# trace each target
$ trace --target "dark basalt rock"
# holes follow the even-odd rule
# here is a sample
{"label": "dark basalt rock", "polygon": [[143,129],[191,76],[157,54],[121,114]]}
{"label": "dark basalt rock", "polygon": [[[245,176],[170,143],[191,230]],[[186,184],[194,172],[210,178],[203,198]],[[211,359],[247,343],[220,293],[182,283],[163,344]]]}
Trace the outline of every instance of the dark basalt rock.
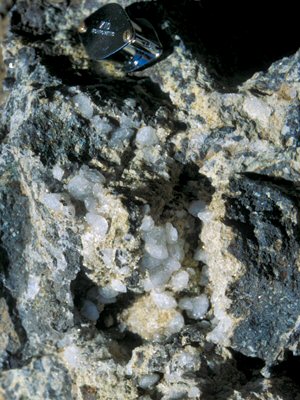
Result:
{"label": "dark basalt rock", "polygon": [[236,330],[232,342],[234,348],[249,356],[259,357],[267,361],[271,361],[278,356],[282,349],[292,347],[298,339],[291,339],[292,332],[297,329],[297,322],[300,306],[299,293],[300,277],[298,269],[298,258],[300,239],[298,199],[296,189],[292,182],[276,180],[264,180],[264,176],[252,175],[252,179],[245,177],[232,180],[230,185],[231,193],[226,199],[226,223],[233,227],[236,235],[228,249],[245,265],[245,273],[228,288],[228,295],[233,301],[231,310],[235,316],[243,319]]}

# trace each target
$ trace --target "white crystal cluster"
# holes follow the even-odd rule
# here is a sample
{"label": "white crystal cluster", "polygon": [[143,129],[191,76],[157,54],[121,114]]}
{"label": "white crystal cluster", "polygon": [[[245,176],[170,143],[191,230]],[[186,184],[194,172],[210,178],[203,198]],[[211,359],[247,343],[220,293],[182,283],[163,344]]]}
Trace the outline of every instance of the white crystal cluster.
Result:
{"label": "white crystal cluster", "polygon": [[138,382],[138,386],[143,389],[147,389],[151,388],[159,381],[160,377],[158,374],[154,373],[150,374],[148,374],[141,377]]}
{"label": "white crystal cluster", "polygon": [[[105,241],[109,233],[112,219],[118,218],[119,206],[108,192],[104,185],[105,183],[105,178],[99,171],[89,168],[86,166],[82,166],[76,175],[71,178],[67,185],[67,190],[74,199],[79,200],[84,203],[86,213],[84,217],[85,223],[85,230],[81,237],[83,249],[82,252],[85,259],[90,260],[96,248],[101,248],[101,257],[104,264],[108,271],[114,273],[114,263],[115,249],[106,245]],[[127,291],[125,284],[119,278],[111,278],[109,283],[88,294],[88,298],[82,308],[82,312],[88,319],[93,320],[98,319],[96,311],[92,306],[93,302],[97,304],[109,304],[115,302],[118,295]],[[118,268],[118,275],[124,276],[129,273],[129,267]]]}
{"label": "white crystal cluster", "polygon": [[[126,366],[126,375],[135,379],[139,387],[146,390],[152,390],[155,386],[161,394],[161,399],[167,400],[174,399],[198,399],[202,398],[199,382],[199,377],[197,373],[201,367],[201,363],[199,355],[199,350],[187,344],[183,348],[176,350],[175,347],[172,355],[168,361],[161,364],[160,375],[152,370],[151,365],[146,357],[142,361],[140,355],[143,350],[147,354],[151,353],[153,345],[146,344],[133,351],[133,354]],[[149,399],[146,396],[141,399]]]}
{"label": "white crystal cluster", "polygon": [[[198,296],[182,296],[180,292],[189,288],[190,278],[194,271],[190,268],[184,268],[182,265],[185,255],[185,243],[184,239],[179,237],[178,231],[172,223],[168,222],[161,226],[155,225],[153,218],[149,215],[145,215],[140,228],[144,242],[144,255],[141,261],[141,269],[145,274],[145,278],[143,282],[144,290],[150,294],[149,302],[153,303],[159,310],[166,310],[175,311],[172,326],[169,324],[165,326],[165,335],[180,331],[184,325],[184,320],[181,313],[185,311],[188,317],[197,320],[203,319],[209,308],[209,301],[206,295],[202,294]],[[190,214],[206,221],[210,220],[210,214],[206,209],[205,204],[200,201],[191,203],[189,210]],[[129,318],[132,325],[136,318],[136,316]],[[161,326],[157,326],[157,331],[161,331]]]}
{"label": "white crystal cluster", "polygon": [[86,297],[81,306],[80,311],[81,315],[87,319],[91,321],[98,321],[100,314],[103,309],[105,305],[113,303],[117,301],[117,296],[121,293],[126,293],[127,289],[125,285],[118,279],[114,279],[106,286],[102,287],[98,287],[94,286],[87,292]]}
{"label": "white crystal cluster", "polygon": [[[75,199],[83,202],[86,210],[85,219],[86,224],[89,229],[87,235],[90,239],[103,240],[109,229],[109,202],[106,191],[103,186],[105,179],[103,175],[98,171],[90,168],[86,166],[82,166],[77,174],[71,178],[66,186],[67,193],[47,193],[43,195],[42,201],[48,208],[57,213],[75,217],[75,208],[71,201]],[[61,182],[64,175],[64,171],[59,165],[55,165],[52,171],[53,177]]]}
{"label": "white crystal cluster", "polygon": [[142,158],[143,162],[153,165],[157,165],[157,163],[162,162],[160,155],[161,146],[160,145],[160,141],[156,130],[150,126],[145,126],[140,128],[137,132],[135,139],[135,143],[137,147],[139,156]]}
{"label": "white crystal cluster", "polygon": [[210,211],[208,210],[207,209],[206,203],[201,200],[194,200],[196,201],[192,201],[189,207],[188,212],[195,217],[199,218],[203,223],[209,223],[211,220],[212,216]]}
{"label": "white crystal cluster", "polygon": [[[119,198],[112,195],[106,187],[106,179],[98,170],[84,166],[69,177],[65,178],[66,172],[58,163],[52,170],[53,177],[64,184],[65,191],[58,193],[44,193],[41,200],[46,207],[58,216],[65,219],[66,223],[72,222],[81,238],[83,263],[90,271],[90,277],[98,286],[89,291],[81,306],[80,313],[87,319],[93,321],[97,320],[105,304],[114,303],[120,293],[125,293],[127,289],[124,283],[126,277],[130,276],[130,269],[126,259],[118,259],[118,266],[115,261],[116,253],[123,244],[131,242],[131,238],[128,232],[128,215]],[[60,257],[56,254],[58,261],[57,265],[60,266]],[[76,211],[78,206],[80,210],[79,216]]]}
{"label": "white crystal cluster", "polygon": [[[83,248],[82,253],[85,261],[95,270],[95,265],[91,265],[100,257],[107,271],[114,269],[114,261],[116,248],[111,246],[111,241],[108,240],[110,233],[115,243],[118,243],[115,236],[117,230],[121,239],[126,236],[127,230],[126,224],[127,222],[127,214],[124,210],[119,199],[111,195],[105,186],[105,177],[98,171],[90,168],[86,166],[82,166],[78,172],[70,179],[66,187],[69,193],[73,199],[83,202],[86,212],[84,216],[84,229],[81,238]],[[124,292],[123,284],[118,279],[114,279],[108,289],[109,294],[113,290],[117,292]],[[119,268],[114,272],[120,275],[126,275],[129,271],[128,267],[124,266]]]}
{"label": "white crystal cluster", "polygon": [[164,226],[155,226],[152,216],[146,215],[143,220],[140,228],[142,232],[142,237],[145,243],[145,253],[141,263],[142,269],[148,272],[148,276],[145,280],[144,285],[145,290],[149,291],[154,289],[158,289],[162,290],[172,277],[175,286],[174,287],[175,291],[184,289],[188,284],[189,276],[186,271],[181,271],[178,276],[178,272],[181,268],[181,262],[184,257],[184,241],[179,238],[177,229],[168,221]]}
{"label": "white crystal cluster", "polygon": [[[144,242],[144,254],[140,262],[140,269],[144,273],[143,286],[144,290],[147,294],[147,312],[152,318],[151,324],[143,324],[143,311],[140,315],[140,308],[145,308],[142,302],[136,302],[137,308],[132,308],[128,315],[128,323],[133,331],[143,335],[138,325],[147,326],[147,332],[144,336],[148,338],[157,338],[162,335],[168,335],[180,331],[184,325],[183,312],[191,319],[200,320],[205,317],[209,307],[209,301],[205,294],[190,296],[183,295],[182,291],[189,289],[190,282],[196,272],[191,268],[182,265],[185,255],[185,244],[184,233],[180,236],[176,227],[170,222],[157,226],[149,213],[151,208],[147,205],[145,209],[146,214],[143,219],[140,228],[141,235]],[[115,302],[120,294],[128,292],[124,282],[130,271],[128,266],[114,268],[115,251],[108,239],[113,218],[119,220],[117,204],[106,188],[106,179],[98,170],[83,166],[66,180],[65,188],[67,193],[49,193],[44,196],[44,203],[53,210],[60,213],[72,215],[77,220],[81,235],[83,260],[86,265],[96,269],[95,262],[101,258],[104,266],[105,283],[94,280],[98,286],[93,287],[87,294],[86,298],[82,303],[80,311],[82,316],[89,320],[97,321],[104,306]],[[211,216],[204,202],[198,200],[192,202],[189,206],[188,211],[191,215],[198,218],[204,223],[209,223]],[[142,146],[156,143],[156,139],[151,129],[147,127],[139,130],[136,140]],[[52,172],[55,179],[62,181],[65,173],[63,169],[57,165]],[[198,249],[193,259],[204,261],[205,257],[205,251]],[[207,271],[204,267],[199,286],[207,284]],[[75,211],[76,201],[85,206],[78,218]],[[69,195],[70,202],[61,201]],[[115,241],[115,232],[113,236]]]}
{"label": "white crystal cluster", "polygon": [[73,101],[75,105],[79,110],[84,117],[88,119],[92,118],[94,112],[93,108],[93,104],[89,97],[82,93],[79,93],[73,97]]}
{"label": "white crystal cluster", "polygon": [[[196,378],[194,381],[186,380],[185,374],[190,373],[191,375],[199,369],[200,365],[199,356],[195,350],[189,346],[186,346],[186,348],[175,353],[170,362],[166,365],[165,370],[164,378],[170,389],[172,394],[172,398],[180,398],[181,394],[181,398],[192,399],[199,399],[201,395],[201,391],[198,389]],[[167,394],[161,398],[167,400],[168,400],[170,391],[163,386],[161,390]]]}
{"label": "white crystal cluster", "polygon": [[93,170],[86,166],[82,166],[78,174],[71,178],[67,186],[68,191],[74,199],[84,202],[86,210],[85,220],[90,229],[86,234],[90,240],[102,240],[108,231],[109,227],[107,215],[108,207],[106,196],[104,192],[103,184],[105,183],[105,178],[99,171]]}
{"label": "white crystal cluster", "polygon": [[209,307],[209,303],[208,299],[206,295],[202,294],[202,295],[194,297],[183,297],[179,302],[179,306],[182,310],[186,310],[188,317],[194,319],[200,319],[204,317]]}
{"label": "white crystal cluster", "polygon": [[53,212],[59,215],[68,217],[69,216],[74,217],[75,215],[75,209],[73,205],[70,203],[68,196],[67,198],[64,193],[45,193],[42,198],[42,203],[49,209]]}

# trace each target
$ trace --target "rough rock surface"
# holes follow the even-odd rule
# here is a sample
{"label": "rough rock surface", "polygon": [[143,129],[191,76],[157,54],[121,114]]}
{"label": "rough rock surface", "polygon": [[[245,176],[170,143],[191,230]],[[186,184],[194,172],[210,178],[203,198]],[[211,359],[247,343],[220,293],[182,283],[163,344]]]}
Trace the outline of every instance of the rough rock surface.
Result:
{"label": "rough rock surface", "polygon": [[[288,2],[281,9],[265,10],[256,19],[257,1],[246,16],[237,3],[227,8],[215,2],[145,2],[121,1],[132,16],[146,16],[155,23],[165,49],[165,58],[146,70],[127,76],[109,62],[90,63],[81,47],[76,31],[80,21],[107,1],[93,0],[18,0],[0,5],[0,15],[9,12],[10,26],[2,49],[7,74],[3,85],[7,92],[0,117],[0,399],[121,399],[230,399],[238,400],[263,399],[290,400],[300,398],[296,372],[300,365],[300,236],[299,232],[300,160],[300,53],[294,36],[293,11]],[[273,24],[278,16],[289,21],[289,30],[277,31]],[[252,25],[253,18],[258,21],[255,32],[243,28]]]}

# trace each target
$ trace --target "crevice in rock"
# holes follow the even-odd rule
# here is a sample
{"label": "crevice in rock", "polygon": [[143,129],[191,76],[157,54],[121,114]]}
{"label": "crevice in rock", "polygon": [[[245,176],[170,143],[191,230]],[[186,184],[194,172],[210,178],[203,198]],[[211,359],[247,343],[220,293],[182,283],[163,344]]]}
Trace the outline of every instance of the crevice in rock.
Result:
{"label": "crevice in rock", "polygon": [[[93,323],[96,329],[100,331],[108,340],[108,348],[114,360],[119,363],[124,364],[130,360],[133,349],[143,344],[143,340],[140,336],[129,331],[121,329],[119,324],[118,317],[123,310],[129,307],[132,302],[136,298],[135,294],[128,291],[127,293],[119,295],[116,302],[111,304],[106,304],[100,305],[101,307],[100,314],[98,320]],[[75,324],[79,326],[83,323],[87,323],[87,319],[82,316],[80,310],[85,300],[89,298],[88,292],[93,288],[96,292],[98,288],[93,281],[89,279],[83,269],[81,270],[71,284],[71,291],[73,296],[74,306],[74,316]]]}
{"label": "crevice in rock", "polygon": [[[176,214],[187,210],[192,201],[201,200],[208,206],[211,201],[214,189],[209,180],[206,176],[199,173],[199,168],[195,163],[190,163],[185,165],[178,165],[179,172],[173,181],[173,185],[169,199],[165,197],[165,203],[162,210],[159,220],[163,223],[173,218],[176,226]],[[186,258],[193,258],[194,253],[199,245],[199,237],[202,227],[202,222],[197,218],[189,214],[186,217],[190,219],[190,227],[188,231],[186,231],[184,237],[187,244],[188,242],[188,250],[186,253]],[[178,224],[182,217],[178,216]],[[186,264],[184,260],[182,264]]]}
{"label": "crevice in rock", "polygon": [[291,180],[285,179],[280,177],[269,175],[262,173],[248,172],[244,172],[239,175],[244,176],[254,181],[269,184],[276,188],[277,188],[292,199],[297,200],[300,196],[300,184]]}
{"label": "crevice in rock", "polygon": [[254,378],[260,376],[260,372],[265,365],[265,361],[257,357],[250,357],[246,356],[243,354],[232,349],[231,348],[231,352],[236,363],[236,368],[245,375],[246,380],[249,381]]}
{"label": "crevice in rock", "polygon": [[4,247],[2,246],[1,241],[1,235],[0,238],[0,276],[2,283],[4,279],[8,277],[9,264],[9,260],[8,255]]}
{"label": "crevice in rock", "polygon": [[208,355],[201,360],[201,366],[199,371],[197,371],[197,378],[201,379],[204,382],[201,386],[201,394],[205,399],[210,400],[225,400],[229,399],[234,391],[235,387],[240,385],[240,383],[243,378],[243,374],[236,369],[235,362],[231,360],[224,361],[219,364],[217,369],[213,368],[215,367],[208,362],[206,358]]}
{"label": "crevice in rock", "polygon": [[71,281],[70,289],[73,297],[74,309],[74,323],[79,325],[82,320],[82,318],[80,315],[80,308],[84,299],[86,299],[86,295],[88,291],[88,290],[95,286],[92,280],[88,278],[88,277],[84,271],[83,266],[80,271],[77,274],[74,280]]}
{"label": "crevice in rock", "polygon": [[299,376],[300,362],[300,356],[298,355],[294,355],[291,351],[287,351],[284,357],[284,360],[279,363],[276,365],[270,368],[271,376],[274,377],[285,377],[291,379],[293,383],[299,387],[300,388]]}
{"label": "crevice in rock", "polygon": [[162,0],[158,2],[138,2],[127,8],[131,14],[143,17],[145,16],[158,25],[168,21],[170,26],[160,34],[167,48],[175,45],[175,34],[181,37],[186,47],[199,62],[207,67],[219,90],[234,91],[236,87],[249,78],[257,71],[265,70],[275,61],[283,57],[288,56],[296,52],[299,46],[299,37],[297,29],[297,13],[293,1],[275,4],[262,4],[259,0],[243,3],[237,0],[232,0],[228,2],[220,2],[216,0],[203,0],[199,1],[181,0],[170,1]]}
{"label": "crevice in rock", "polygon": [[110,331],[115,333],[120,330],[115,328],[118,326],[118,315],[124,310],[128,308],[137,297],[137,295],[129,291],[126,293],[118,295],[117,302],[110,304],[106,304],[102,313],[101,314],[102,318],[99,319],[97,323],[97,328],[104,331]]}
{"label": "crevice in rock", "polygon": [[[116,187],[116,190],[121,192],[124,196],[130,200],[138,199],[142,199],[150,205],[151,209],[151,214],[155,221],[165,222],[177,210],[182,209],[186,210],[190,202],[201,198],[207,205],[211,201],[214,189],[209,179],[204,175],[199,172],[199,168],[195,163],[191,163],[184,165],[177,162],[170,164],[170,171],[171,179],[167,180],[159,176],[154,177],[149,181],[141,176],[140,185],[136,188],[128,186]],[[149,166],[143,165],[144,171],[154,174]]]}
{"label": "crevice in rock", "polygon": [[7,352],[8,356],[4,362],[2,368],[4,370],[19,368],[25,365],[23,358],[23,350],[27,342],[27,335],[25,330],[22,325],[22,323],[17,310],[16,303],[15,299],[11,295],[9,291],[0,283],[0,297],[4,298],[9,309],[9,314],[14,326],[14,328],[18,336],[20,343],[20,348],[15,353]]}
{"label": "crevice in rock", "polygon": [[[202,227],[202,223],[199,219],[188,213],[189,207],[192,201],[200,199],[208,205],[211,201],[214,190],[208,178],[199,172],[199,167],[193,163],[182,165],[177,163],[170,168],[171,172],[171,179],[168,181],[160,177],[142,182],[143,186],[135,188],[130,188],[123,184],[122,187],[114,187],[115,192],[122,195],[123,203],[130,210],[129,215],[133,216],[135,223],[134,230],[139,229],[141,218],[143,203],[147,202],[150,206],[150,212],[157,226],[170,222],[177,227],[185,242],[185,256],[182,263],[184,269],[193,265],[199,274],[204,263],[193,260],[195,252],[199,246],[199,235]],[[125,342],[124,336],[131,335],[133,333],[121,332],[119,324],[118,317],[138,299],[139,294],[130,291],[130,283],[126,282],[128,293],[118,295],[117,301],[112,304],[106,304],[101,311],[100,316],[96,323],[96,327],[107,336],[117,342]],[[71,287],[74,297],[74,303],[78,310],[83,302],[87,297],[87,292],[94,286],[92,281],[88,279],[82,270],[73,282]],[[186,215],[185,219],[189,222],[183,228],[181,227],[182,211]],[[191,325],[198,322],[186,317],[186,324]],[[142,343],[141,339],[136,341],[136,347]],[[184,293],[189,294],[188,288]],[[133,286],[139,285],[135,282]],[[82,318],[79,317],[78,324]],[[133,350],[129,349],[128,354]],[[139,279],[139,274],[137,274],[137,279]],[[136,279],[133,275],[131,279]],[[178,293],[179,297],[182,295]]]}
{"label": "crevice in rock", "polygon": [[17,351],[18,352],[12,353],[8,352],[8,356],[3,365],[3,370],[18,368],[24,365],[22,358],[23,349],[26,344],[27,340],[27,335],[18,312],[16,304],[16,301],[13,297],[10,292],[5,286],[5,279],[8,275],[9,265],[9,259],[7,253],[1,244],[1,239],[0,242],[0,298],[4,298],[6,303],[8,307],[9,315],[14,326],[15,331],[19,337],[20,346]]}
{"label": "crevice in rock", "polygon": [[2,143],[5,138],[8,134],[9,132],[5,127],[1,126],[0,129],[0,144]]}
{"label": "crevice in rock", "polygon": [[131,359],[133,350],[143,344],[144,340],[138,335],[126,330],[122,332],[119,330],[115,332],[103,330],[103,334],[109,337],[110,341],[108,348],[115,362],[124,365]]}
{"label": "crevice in rock", "polygon": [[136,334],[126,329],[124,330],[120,325],[118,318],[122,311],[130,307],[131,304],[137,299],[137,295],[129,291],[127,293],[119,295],[115,303],[105,305],[105,306],[95,327],[106,337],[110,338],[109,350],[112,356],[117,363],[126,364],[131,358],[133,350],[137,347],[141,346],[144,342],[143,338]]}
{"label": "crevice in rock", "polygon": [[202,378],[205,382],[201,387],[203,397],[208,400],[226,400],[232,398],[233,392],[242,398],[248,398],[249,393],[254,393],[255,398],[277,397],[284,400],[293,400],[299,391],[299,385],[297,377],[297,373],[299,366],[299,360],[290,362],[290,357],[284,365],[280,364],[278,370],[273,371],[270,378],[266,380],[259,372],[264,365],[264,361],[259,358],[246,357],[238,352],[231,351],[234,359],[221,362],[215,370],[212,364],[207,363],[208,353],[201,363],[201,367],[197,374],[200,379]]}
{"label": "crevice in rock", "polygon": [[[155,384],[154,387],[151,387],[147,389],[144,389],[138,388],[138,392],[139,398],[147,397],[146,398],[146,399],[157,400],[161,400],[163,397],[163,395],[157,388]],[[184,400],[185,396],[184,398],[178,397],[178,395],[177,393],[176,400],[180,400],[180,399]],[[161,375],[163,376],[162,373]]]}

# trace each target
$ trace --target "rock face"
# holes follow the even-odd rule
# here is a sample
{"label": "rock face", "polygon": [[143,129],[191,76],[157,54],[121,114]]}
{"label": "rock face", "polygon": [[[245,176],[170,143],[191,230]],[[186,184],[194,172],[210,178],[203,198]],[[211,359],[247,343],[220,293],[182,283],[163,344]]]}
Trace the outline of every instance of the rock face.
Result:
{"label": "rock face", "polygon": [[[275,17],[289,15],[291,28],[293,12],[287,4],[274,16],[261,9],[263,26],[259,23],[252,37],[246,28],[254,16],[250,11],[243,24],[237,3],[237,19],[231,20],[233,9],[221,7],[214,23],[216,2],[154,2],[122,2],[132,17],[147,16],[155,24],[165,49],[163,60],[149,68],[133,75],[124,75],[119,67],[108,62],[91,63],[81,46],[76,30],[82,20],[107,1],[17,0],[9,13],[10,25],[2,50],[7,74],[3,85],[7,92],[0,119],[0,399],[164,399],[296,399],[299,392],[296,372],[299,367],[300,283],[299,187],[300,183],[300,54],[290,29],[291,40],[274,30]],[[240,31],[240,42],[235,42],[234,21]],[[12,5],[5,1],[0,11],[4,15]],[[218,24],[218,35],[210,26]],[[266,41],[270,35],[277,44]]]}

